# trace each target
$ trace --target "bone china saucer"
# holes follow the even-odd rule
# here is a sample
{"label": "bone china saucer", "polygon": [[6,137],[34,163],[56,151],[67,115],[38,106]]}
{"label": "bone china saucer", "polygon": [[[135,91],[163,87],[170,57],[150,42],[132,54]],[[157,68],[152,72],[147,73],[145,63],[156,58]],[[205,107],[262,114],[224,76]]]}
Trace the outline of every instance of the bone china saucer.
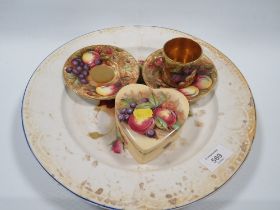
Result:
{"label": "bone china saucer", "polygon": [[[188,87],[184,88],[178,88],[178,90],[184,94],[190,102],[194,102],[207,95],[214,89],[217,81],[217,71],[212,61],[205,55],[197,65],[191,67],[197,69],[197,74],[196,78],[192,84]],[[143,66],[142,75],[145,82],[149,87],[154,88],[172,88],[162,80],[162,71],[164,63],[163,58],[162,49],[159,49],[148,56]]]}
{"label": "bone china saucer", "polygon": [[[87,99],[108,100],[115,98],[116,93],[124,86],[136,82],[139,76],[139,68],[137,62],[131,54],[121,48],[109,45],[93,45],[78,50],[69,57],[65,63],[63,69],[63,74],[65,85],[77,94]],[[96,81],[92,80],[93,76],[96,78]],[[105,69],[107,73],[104,75]],[[100,74],[94,74],[96,72]]]}

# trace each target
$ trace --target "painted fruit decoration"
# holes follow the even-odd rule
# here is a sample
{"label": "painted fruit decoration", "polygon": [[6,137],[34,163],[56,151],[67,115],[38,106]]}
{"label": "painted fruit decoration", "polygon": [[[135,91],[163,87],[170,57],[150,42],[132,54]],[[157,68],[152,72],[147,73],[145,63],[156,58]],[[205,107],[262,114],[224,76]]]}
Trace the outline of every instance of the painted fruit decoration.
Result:
{"label": "painted fruit decoration", "polygon": [[75,56],[77,57],[71,59],[70,65],[65,67],[65,71],[78,79],[78,81],[82,84],[87,84],[89,83],[88,79],[89,73],[94,66],[102,64],[102,62],[100,54],[94,51],[90,50],[82,53],[81,56]]}
{"label": "painted fruit decoration", "polygon": [[87,95],[91,96],[96,94],[100,96],[106,97],[107,96],[111,96],[117,93],[122,86],[122,84],[118,81],[112,84],[104,85],[97,87],[91,84],[92,76],[91,74],[96,68],[98,66],[104,65],[112,67],[114,63],[113,59],[118,55],[118,51],[114,48],[109,46],[103,45],[99,45],[101,46],[97,46],[84,49],[74,54],[69,60],[65,66],[64,69],[67,78],[75,81],[73,84],[78,87],[80,86],[84,86],[86,91]]}
{"label": "painted fruit decoration", "polygon": [[[185,95],[190,102],[195,101],[199,98],[212,90],[216,82],[217,78],[217,74],[215,66],[209,58],[203,57],[199,62],[183,67],[175,67],[170,70],[170,79],[171,83],[176,84],[176,89]],[[165,63],[161,50],[158,50],[149,56],[144,63],[143,70],[143,74],[145,74],[144,80],[147,85],[153,88],[158,88],[163,87],[167,88],[171,86],[164,82],[164,76],[162,73]]]}
{"label": "painted fruit decoration", "polygon": [[189,86],[177,89],[182,93],[189,99],[191,99],[198,95],[200,91],[203,91],[209,89],[212,85],[212,78],[211,80],[210,76],[204,75],[197,75],[195,78],[194,82]]}
{"label": "painted fruit decoration", "polygon": [[177,130],[180,126],[177,115],[175,102],[170,101],[166,95],[162,92],[156,96],[152,91],[148,97],[138,98],[125,98],[121,99],[121,107],[118,111],[118,121],[128,124],[129,128],[138,133],[146,136],[152,138],[157,138],[157,132]]}
{"label": "painted fruit decoration", "polygon": [[121,87],[121,84],[120,83],[116,83],[111,85],[105,86],[101,86],[96,88],[96,93],[102,96],[109,96],[117,93]]}
{"label": "painted fruit decoration", "polygon": [[99,65],[101,64],[101,60],[100,55],[98,52],[92,51],[88,51],[84,53],[83,52],[82,59],[83,62],[91,67],[94,67],[95,65]]}
{"label": "painted fruit decoration", "polygon": [[164,108],[156,108],[154,112],[154,113],[157,118],[161,118],[167,125],[168,127],[172,127],[176,122],[176,117],[177,119],[175,112],[171,110]]}

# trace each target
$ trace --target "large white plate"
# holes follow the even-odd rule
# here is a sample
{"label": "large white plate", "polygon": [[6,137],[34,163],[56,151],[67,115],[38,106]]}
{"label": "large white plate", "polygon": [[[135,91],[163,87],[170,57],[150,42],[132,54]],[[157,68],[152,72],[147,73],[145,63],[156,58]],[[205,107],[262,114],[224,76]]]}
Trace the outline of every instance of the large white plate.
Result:
{"label": "large white plate", "polygon": [[[90,33],[72,40],[55,51],[44,60],[34,73],[27,86],[22,105],[22,118],[27,141],[35,157],[46,171],[63,186],[77,195],[95,204],[106,208],[145,209],[162,209],[180,207],[200,199],[211,193],[221,186],[237,171],[249,152],[253,141],[256,127],[255,108],[253,98],[245,79],[234,64],[218,50],[201,40],[181,32],[169,29],[154,27],[133,26],[127,27],[110,28]],[[75,51],[86,46],[96,44],[104,44],[115,45],[125,49],[138,59],[144,59],[152,52],[162,47],[167,40],[178,36],[189,37],[194,39],[200,43],[205,53],[214,63],[218,72],[218,81],[215,92],[192,106],[193,116],[189,118],[179,139],[172,145],[156,160],[144,165],[137,164],[127,151],[119,155],[111,152],[109,144],[115,139],[113,115],[105,110],[101,111],[95,108],[98,101],[87,101],[66,90],[63,83],[62,68],[65,61]],[[212,172],[199,161],[212,151],[219,145],[231,152],[231,156],[221,164]],[[89,132],[97,131],[104,133],[112,128],[109,134],[96,140],[91,139],[88,135]]]}

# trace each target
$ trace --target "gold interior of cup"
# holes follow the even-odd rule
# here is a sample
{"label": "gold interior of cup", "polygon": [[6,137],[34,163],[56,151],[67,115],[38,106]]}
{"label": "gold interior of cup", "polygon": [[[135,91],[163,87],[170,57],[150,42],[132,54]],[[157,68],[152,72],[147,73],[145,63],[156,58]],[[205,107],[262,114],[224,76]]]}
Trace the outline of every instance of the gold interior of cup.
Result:
{"label": "gold interior of cup", "polygon": [[182,37],[178,38],[175,38],[170,40],[166,42],[163,48],[165,55],[173,61],[185,64],[193,61],[197,59],[201,56],[202,52],[202,49],[199,44],[191,39],[190,39]]}
{"label": "gold interior of cup", "polygon": [[97,83],[107,83],[111,81],[112,81],[115,76],[115,73],[113,68],[107,65],[101,64],[103,65],[98,65],[94,67],[94,68],[90,70],[90,74],[89,75],[93,81],[95,81]]}

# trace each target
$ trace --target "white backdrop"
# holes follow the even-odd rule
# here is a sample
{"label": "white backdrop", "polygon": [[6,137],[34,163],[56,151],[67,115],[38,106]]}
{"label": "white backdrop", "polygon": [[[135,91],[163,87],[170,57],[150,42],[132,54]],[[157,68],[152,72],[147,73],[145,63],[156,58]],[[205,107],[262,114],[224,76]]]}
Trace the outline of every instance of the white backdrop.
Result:
{"label": "white backdrop", "polygon": [[32,73],[43,59],[55,49],[71,39],[85,33],[103,28],[124,25],[153,25],[167,27],[183,31],[203,39],[216,47],[228,56],[239,68],[246,78],[252,90],[256,102],[258,123],[256,136],[251,153],[245,163],[234,177],[217,192],[206,198],[189,206],[187,210],[226,210],[249,209],[259,210],[266,209],[273,210],[279,209],[280,203],[280,164],[279,159],[280,137],[279,133],[280,105],[279,83],[280,77],[280,1],[275,0],[259,1],[251,1],[200,0],[196,1],[182,0],[167,1],[153,0],[148,1],[110,0],[97,1],[93,0],[69,1],[63,0],[59,1],[55,0],[41,1],[0,0],[0,70],[1,74],[0,91],[0,132],[0,209],[7,210],[25,209],[32,210],[89,210],[98,209],[71,194],[53,181],[34,159],[25,141],[21,123],[20,111],[22,95],[28,80]]}

